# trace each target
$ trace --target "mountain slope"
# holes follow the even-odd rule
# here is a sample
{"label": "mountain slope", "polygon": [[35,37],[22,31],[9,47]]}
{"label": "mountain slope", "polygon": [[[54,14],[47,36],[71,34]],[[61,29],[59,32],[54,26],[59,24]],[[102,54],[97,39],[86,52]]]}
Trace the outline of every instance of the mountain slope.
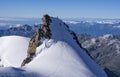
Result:
{"label": "mountain slope", "polygon": [[69,30],[63,22],[57,18],[50,18],[52,19],[52,23],[49,25],[51,32],[52,35],[50,40],[48,39],[44,40],[42,45],[40,45],[37,49],[37,55],[29,64],[24,67],[26,67],[39,73],[43,76],[54,77],[80,77],[78,76],[87,77],[106,77],[105,73],[101,70],[97,64],[91,60],[89,56],[81,49],[80,48],[77,44],[75,40],[74,40],[72,35],[70,34],[68,30]]}
{"label": "mountain slope", "polygon": [[[29,77],[31,76],[29,72],[32,72],[33,75],[36,75],[36,73],[38,77],[73,77],[107,77],[103,70],[91,59],[90,58],[79,46],[74,39],[74,36],[70,34],[70,32],[68,28],[65,23],[63,23],[60,19],[51,17],[51,22],[49,26],[51,34],[51,37],[49,38],[41,38],[41,42],[40,46],[37,47],[35,54],[33,57],[32,61],[25,65],[24,67],[20,68],[15,68],[15,69],[18,73],[17,75],[13,76],[10,73],[15,74],[17,73],[11,68],[7,68],[1,72],[4,72],[6,74],[10,74],[9,76],[11,77],[16,77],[18,74],[21,77],[20,75],[24,76],[25,77]],[[24,52],[18,51],[24,54],[26,53],[26,49],[24,49]],[[19,71],[20,70],[24,70],[25,72],[26,73]],[[14,60],[15,57],[10,57]],[[9,72],[5,70],[7,70],[12,70]],[[22,57],[22,54],[18,54],[21,55]],[[14,42],[14,40],[11,41]],[[28,44],[27,42],[26,44]],[[9,52],[11,52],[10,50]],[[9,55],[11,55],[10,53]],[[5,75],[3,76],[5,77]],[[16,53],[16,50],[15,51]],[[14,67],[14,64],[13,65]]]}
{"label": "mountain slope", "polygon": [[82,46],[83,47],[87,49],[89,54],[90,54],[93,59],[103,68],[104,68],[107,74],[111,77],[120,77],[120,61],[119,63],[120,55],[120,35],[114,35],[108,34],[106,35],[94,37],[93,35],[93,37],[88,35],[84,35],[84,38],[83,35],[78,35],[79,41],[81,42]]}

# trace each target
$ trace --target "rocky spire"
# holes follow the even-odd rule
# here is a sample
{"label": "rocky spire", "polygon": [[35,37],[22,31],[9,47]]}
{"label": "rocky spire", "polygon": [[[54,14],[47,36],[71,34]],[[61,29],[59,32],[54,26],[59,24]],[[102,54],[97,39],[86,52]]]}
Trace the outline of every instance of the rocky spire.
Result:
{"label": "rocky spire", "polygon": [[43,16],[42,20],[43,24],[42,24],[41,28],[43,31],[43,36],[46,38],[50,38],[51,36],[50,30],[49,26],[51,22],[50,16],[46,14],[46,15]]}
{"label": "rocky spire", "polygon": [[36,51],[36,48],[43,43],[40,42],[41,38],[45,38],[50,39],[51,37],[51,32],[49,26],[51,22],[50,16],[46,14],[47,15],[44,15],[42,19],[43,25],[42,23],[41,28],[38,29],[32,37],[29,42],[29,44],[27,52],[27,56],[23,61],[21,65],[22,66],[23,66],[28,63],[32,60],[34,55],[35,55]]}

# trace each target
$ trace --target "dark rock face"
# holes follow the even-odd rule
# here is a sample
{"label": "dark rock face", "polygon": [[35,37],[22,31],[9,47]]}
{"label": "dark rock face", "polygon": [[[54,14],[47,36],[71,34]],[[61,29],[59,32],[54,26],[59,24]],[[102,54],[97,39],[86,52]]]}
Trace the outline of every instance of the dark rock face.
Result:
{"label": "dark rock face", "polygon": [[109,69],[106,68],[104,69],[108,76],[109,77],[118,77],[116,74],[109,70]]}
{"label": "dark rock face", "polygon": [[43,23],[41,28],[43,31],[43,36],[46,38],[50,38],[51,35],[49,26],[51,22],[51,21],[50,17],[46,14],[47,15],[44,15],[42,19]]}
{"label": "dark rock face", "polygon": [[50,24],[51,22],[50,16],[46,14],[46,15],[43,16],[42,20],[44,25],[46,25],[46,26]]}
{"label": "dark rock face", "polygon": [[35,54],[36,50],[36,48],[42,43],[39,42],[40,38],[41,37],[42,37],[41,33],[42,34],[40,31],[42,30],[38,29],[35,33],[30,40],[27,52],[27,57],[23,62],[21,65],[22,66],[26,65],[25,64],[30,62]]}
{"label": "dark rock face", "polygon": [[101,67],[105,69],[105,71],[108,75],[110,77],[120,77],[120,60],[119,62],[120,56],[120,35],[110,35],[98,36],[96,37],[88,35],[85,35],[81,34],[83,35],[78,35],[79,42],[82,44],[82,48],[83,46],[86,50],[87,48],[87,50],[90,55]]}
{"label": "dark rock face", "polygon": [[50,39],[51,35],[49,26],[51,22],[51,20],[49,16],[48,15],[44,15],[42,19],[43,20],[43,24],[42,24],[41,28],[38,29],[32,37],[29,43],[28,49],[27,52],[27,58],[23,60],[22,64],[20,65],[23,66],[31,61],[34,55],[35,55],[36,49],[36,48],[43,43],[40,42],[41,38],[45,38]]}
{"label": "dark rock face", "polygon": [[38,45],[39,47],[39,43],[40,37],[43,37],[39,34],[41,34],[40,29],[38,29],[31,39],[29,43],[28,52],[27,50],[28,55],[26,56],[30,57],[30,54],[35,54],[36,48]]}

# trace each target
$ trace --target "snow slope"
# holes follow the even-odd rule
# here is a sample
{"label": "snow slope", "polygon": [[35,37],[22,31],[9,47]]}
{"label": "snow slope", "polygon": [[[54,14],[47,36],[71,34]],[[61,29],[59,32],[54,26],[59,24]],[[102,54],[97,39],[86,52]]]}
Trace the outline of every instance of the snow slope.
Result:
{"label": "snow slope", "polygon": [[20,65],[25,57],[26,57],[27,48],[28,46],[29,38],[22,37],[18,36],[7,36],[3,37],[0,37],[0,57],[2,61],[0,63],[6,67],[7,66],[20,66]]}
{"label": "snow slope", "polygon": [[[32,61],[22,68],[6,67],[8,68],[0,68],[0,76],[5,77],[9,76],[10,77],[49,77],[107,77],[103,70],[92,60],[90,58],[77,44],[73,38],[73,37],[68,31],[68,29],[62,21],[57,18],[50,18],[52,19],[52,23],[50,25],[51,32],[52,34],[52,38],[48,40],[49,39],[44,39],[43,42],[43,44],[38,47],[37,48],[36,55]],[[4,66],[18,66],[21,64],[21,60],[22,60],[25,58],[27,49],[28,41],[29,39],[22,37],[15,36],[11,36],[9,37],[4,37],[0,38],[0,48],[1,46],[0,52],[1,58],[3,61],[2,63],[6,65]],[[4,52],[4,53],[2,52],[3,50]],[[4,74],[4,75],[1,74],[5,73]],[[19,59],[18,57],[19,55]],[[7,62],[6,60],[7,58]],[[20,47],[22,48],[19,48]],[[30,73],[31,72],[33,73]],[[38,76],[35,76],[36,75]]]}
{"label": "snow slope", "polygon": [[25,67],[37,72],[38,73],[42,76],[45,77],[81,77],[106,77],[106,75],[100,67],[92,60],[90,58],[85,52],[81,49],[80,48],[75,41],[74,39],[73,41],[73,37],[68,31],[68,29],[62,21],[56,18],[51,18],[52,20],[52,22],[50,26],[51,32],[52,34],[52,38],[49,40],[47,40],[43,41],[43,45],[39,46],[37,49],[37,53],[38,53],[36,57],[34,58],[32,62],[31,62],[27,65]]}

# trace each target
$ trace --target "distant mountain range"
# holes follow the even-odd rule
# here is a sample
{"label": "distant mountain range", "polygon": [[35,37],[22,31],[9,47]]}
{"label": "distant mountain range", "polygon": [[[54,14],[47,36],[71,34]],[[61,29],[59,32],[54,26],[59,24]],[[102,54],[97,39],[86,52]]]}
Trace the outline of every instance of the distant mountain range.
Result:
{"label": "distant mountain range", "polygon": [[[66,23],[67,23],[71,30],[72,30],[76,33],[79,34],[87,34],[91,35],[96,36],[107,34],[120,34],[120,19],[92,19],[83,18],[79,19],[66,19],[62,20]],[[25,27],[26,28],[28,27],[30,28],[31,26],[31,28],[35,26],[35,27],[39,25],[38,24],[42,23],[41,22],[41,20],[37,18],[0,18],[0,36],[10,35],[14,34],[13,35],[19,35],[26,36],[28,37],[31,36],[29,32],[29,30],[28,30],[22,31],[22,34],[21,32],[18,34],[17,33],[16,30],[17,31],[16,29],[15,29],[16,31],[14,31],[13,29],[15,28],[20,28],[25,29],[21,26],[26,26]],[[35,29],[32,29],[33,32],[32,35],[35,31]],[[29,33],[27,35],[26,31]],[[11,28],[12,30],[13,31],[13,32],[12,31],[11,33]],[[19,32],[20,30],[20,29],[18,30]]]}
{"label": "distant mountain range", "polygon": [[97,63],[103,67],[109,76],[110,77],[120,77],[120,60],[119,62],[120,56],[120,35],[113,35],[109,34],[101,36],[98,36],[96,37],[85,34],[80,34],[82,35],[78,35],[79,42],[81,43],[83,48],[87,49],[88,52]]}
{"label": "distant mountain range", "polygon": [[87,21],[66,21],[70,28],[71,29],[77,33],[78,34],[87,34],[91,35],[96,36],[107,34],[120,34],[120,20],[102,20],[96,21],[98,20],[94,21],[89,21],[85,20]]}
{"label": "distant mountain range", "polygon": [[40,24],[39,24],[32,26],[25,24],[26,25],[21,25],[13,27],[10,27],[6,29],[1,29],[0,32],[0,36],[5,36],[16,35],[28,37],[31,37],[40,26]]}

